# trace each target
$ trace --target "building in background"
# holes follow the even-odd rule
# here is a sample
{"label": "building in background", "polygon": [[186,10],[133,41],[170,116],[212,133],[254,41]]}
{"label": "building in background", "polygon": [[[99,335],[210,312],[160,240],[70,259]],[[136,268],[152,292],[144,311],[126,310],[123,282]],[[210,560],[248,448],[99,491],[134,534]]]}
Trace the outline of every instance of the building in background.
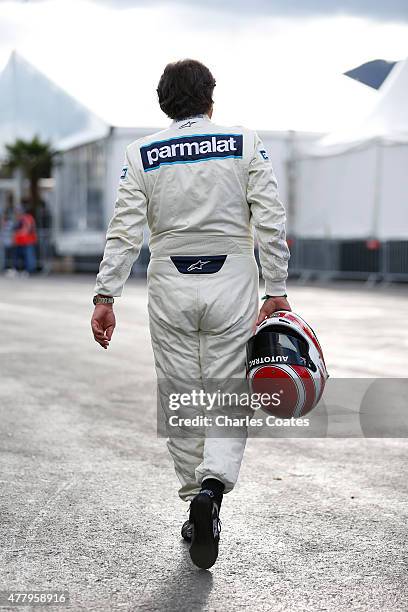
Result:
{"label": "building in background", "polygon": [[95,139],[100,138],[107,134],[109,127],[105,122],[58,86],[14,51],[11,55],[7,64],[0,74],[0,159],[4,154],[4,145],[20,138],[27,140],[37,136],[42,140],[55,144],[58,140],[76,133],[86,134]]}
{"label": "building in background", "polygon": [[408,280],[408,59],[397,64],[379,89],[379,96],[373,108],[359,124],[350,123],[347,129],[328,134],[319,141],[304,148],[295,163],[296,186],[294,224],[291,232],[296,243],[292,265],[301,272],[318,273],[325,270],[332,275]]}

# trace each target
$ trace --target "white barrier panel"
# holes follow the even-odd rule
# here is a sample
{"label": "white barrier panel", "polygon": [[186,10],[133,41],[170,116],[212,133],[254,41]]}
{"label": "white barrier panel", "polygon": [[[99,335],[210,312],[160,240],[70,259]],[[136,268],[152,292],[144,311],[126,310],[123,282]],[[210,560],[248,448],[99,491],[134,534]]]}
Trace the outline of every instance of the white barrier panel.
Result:
{"label": "white barrier panel", "polygon": [[378,154],[375,144],[362,150],[350,151],[344,154],[324,157],[314,157],[298,160],[297,165],[295,232],[297,236],[319,238],[364,238],[371,235],[373,227],[373,218],[375,206],[376,175],[378,160]]}
{"label": "white barrier panel", "polygon": [[407,240],[408,236],[408,143],[388,146],[383,147],[381,169],[380,192],[380,205],[379,209],[377,233],[378,237],[385,240],[394,239]]}

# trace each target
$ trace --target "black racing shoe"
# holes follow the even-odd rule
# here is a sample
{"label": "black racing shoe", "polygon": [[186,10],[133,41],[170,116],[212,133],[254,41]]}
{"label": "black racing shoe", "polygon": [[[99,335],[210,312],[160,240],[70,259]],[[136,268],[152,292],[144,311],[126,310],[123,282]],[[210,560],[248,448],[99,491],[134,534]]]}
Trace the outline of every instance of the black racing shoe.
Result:
{"label": "black racing shoe", "polygon": [[189,550],[190,556],[194,564],[198,567],[203,569],[207,569],[213,566],[217,559],[220,529],[219,510],[212,491],[208,490],[203,490],[194,497],[190,506],[190,522],[193,526],[192,533],[192,543]]}
{"label": "black racing shoe", "polygon": [[181,531],[181,535],[184,540],[189,543],[191,543],[192,539],[192,535],[193,527],[192,523],[188,520],[182,525]]}

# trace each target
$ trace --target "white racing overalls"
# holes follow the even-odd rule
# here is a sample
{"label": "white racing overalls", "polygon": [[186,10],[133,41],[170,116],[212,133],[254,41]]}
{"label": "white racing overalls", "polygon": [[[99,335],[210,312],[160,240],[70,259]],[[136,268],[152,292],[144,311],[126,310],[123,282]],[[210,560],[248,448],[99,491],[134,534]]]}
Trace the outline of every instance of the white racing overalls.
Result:
{"label": "white racing overalls", "polygon": [[[104,295],[119,296],[141,248],[145,223],[149,225],[151,258],[148,270],[149,316],[157,379],[202,381],[245,377],[245,345],[252,333],[258,310],[258,271],[254,255],[253,226],[257,234],[260,260],[266,292],[271,295],[285,294],[289,254],[285,233],[285,210],[278,198],[276,181],[270,160],[256,132],[244,128],[218,126],[205,115],[171,123],[169,128],[138,140],[128,146],[119,185],[114,214],[108,229],[106,246],[94,292]],[[243,428],[242,435],[233,437],[205,436],[205,428],[197,428],[197,435],[169,437],[168,445],[181,486],[180,497],[188,501],[197,493],[204,477],[216,477],[224,483],[226,493],[236,484],[247,437]]]}

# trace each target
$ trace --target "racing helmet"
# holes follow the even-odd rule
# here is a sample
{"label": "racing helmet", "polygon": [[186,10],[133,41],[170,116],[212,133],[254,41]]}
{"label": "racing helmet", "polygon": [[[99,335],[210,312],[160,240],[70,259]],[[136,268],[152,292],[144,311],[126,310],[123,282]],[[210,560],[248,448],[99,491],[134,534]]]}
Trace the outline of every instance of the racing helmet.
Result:
{"label": "racing helmet", "polygon": [[298,315],[290,311],[281,310],[275,312],[257,327],[254,335],[247,343],[247,375],[252,393],[281,393],[279,405],[272,403],[262,407],[266,412],[283,417],[300,417],[311,411],[318,403],[322,395],[328,375],[321,346],[312,328]]}

